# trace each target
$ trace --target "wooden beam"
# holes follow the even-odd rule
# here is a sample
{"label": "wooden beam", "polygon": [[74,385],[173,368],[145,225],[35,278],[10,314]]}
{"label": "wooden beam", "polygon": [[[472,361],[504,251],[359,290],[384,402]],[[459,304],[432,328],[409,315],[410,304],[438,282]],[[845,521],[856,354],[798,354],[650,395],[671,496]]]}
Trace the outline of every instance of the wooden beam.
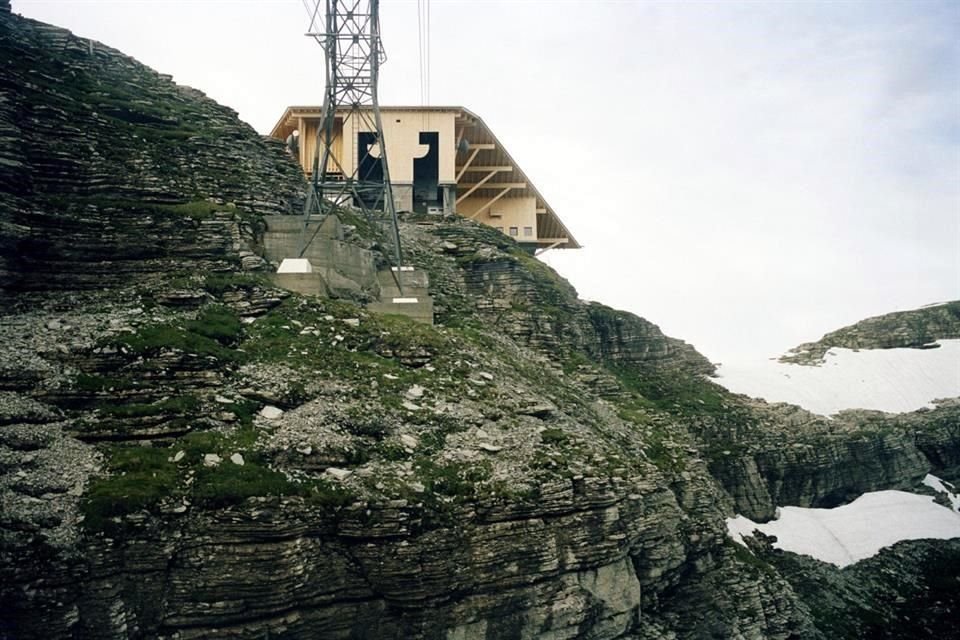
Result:
{"label": "wooden beam", "polygon": [[455,181],[459,182],[463,175],[467,170],[472,162],[480,151],[479,149],[473,149],[462,167],[456,176]]}
{"label": "wooden beam", "polygon": [[497,146],[493,143],[469,143],[471,149],[490,150],[494,150]]}
{"label": "wooden beam", "polygon": [[478,166],[471,166],[465,165],[462,170],[462,172],[472,172],[495,171],[499,171],[503,172],[507,171],[511,171],[515,168],[509,165],[489,166],[476,165]]}
{"label": "wooden beam", "polygon": [[[527,182],[516,182],[508,183],[504,182],[502,183],[494,183],[487,185],[487,188],[502,188],[509,187],[515,189],[523,189],[527,188]],[[477,183],[466,183],[457,185],[457,189],[468,189],[472,192],[476,188],[485,184],[490,177],[499,172],[493,172],[487,176],[487,178]]]}
{"label": "wooden beam", "polygon": [[297,159],[302,168],[306,169],[306,145],[307,137],[305,134],[303,117],[297,117],[297,129],[299,132],[298,150]]}
{"label": "wooden beam", "polygon": [[[535,251],[535,256],[538,256],[558,246],[567,242],[569,240],[566,238],[557,239],[547,246],[539,248]],[[539,243],[543,240],[538,238],[537,242]]]}
{"label": "wooden beam", "polygon": [[[458,197],[455,204],[459,204],[463,200],[475,191],[481,187],[499,172],[494,171],[491,172],[481,180],[477,183],[470,186],[469,190],[463,195]],[[458,185],[458,188],[461,188],[461,185]]]}
{"label": "wooden beam", "polygon": [[544,214],[548,213],[547,209],[542,207],[538,207],[536,210],[536,214]]}
{"label": "wooden beam", "polygon": [[507,194],[511,190],[510,186],[502,190],[499,194],[492,198],[484,205],[468,217],[469,219],[473,219],[478,215],[492,206],[496,202]]}
{"label": "wooden beam", "polygon": [[455,148],[455,152],[459,149],[460,143],[465,133],[465,126],[461,126],[459,133],[457,135],[454,150]]}

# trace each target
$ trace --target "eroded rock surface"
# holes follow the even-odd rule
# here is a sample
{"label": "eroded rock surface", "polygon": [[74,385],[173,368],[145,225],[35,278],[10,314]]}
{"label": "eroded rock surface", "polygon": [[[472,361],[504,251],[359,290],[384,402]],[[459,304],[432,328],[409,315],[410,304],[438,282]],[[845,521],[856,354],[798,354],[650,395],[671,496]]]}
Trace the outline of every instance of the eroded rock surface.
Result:
{"label": "eroded rock surface", "polygon": [[[466,220],[411,216],[401,226],[407,254],[430,275],[437,327],[370,313],[348,301],[306,297],[272,287],[263,276],[262,217],[296,212],[305,187],[298,167],[277,144],[258,137],[227,109],[102,45],[7,13],[0,2],[0,55],[15,62],[0,77],[0,632],[18,638],[635,638],[833,638],[804,588],[805,572],[736,547],[725,536],[724,517],[738,511],[759,519],[783,503],[826,505],[868,489],[905,485],[932,467],[948,478],[960,461],[955,404],[904,416],[854,414],[828,422],[791,407],[762,405],[729,393],[705,379],[713,368],[694,348],[635,316],[578,300],[571,286],[498,232]],[[378,251],[360,219],[352,221],[351,242]],[[922,573],[930,555],[897,556],[899,565]]]}

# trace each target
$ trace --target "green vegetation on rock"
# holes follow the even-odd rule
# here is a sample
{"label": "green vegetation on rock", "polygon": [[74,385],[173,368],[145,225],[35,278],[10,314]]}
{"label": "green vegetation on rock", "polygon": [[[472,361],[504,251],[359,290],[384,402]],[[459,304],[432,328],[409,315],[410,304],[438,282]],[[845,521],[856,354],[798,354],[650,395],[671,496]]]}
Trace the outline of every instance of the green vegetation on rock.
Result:
{"label": "green vegetation on rock", "polygon": [[137,356],[154,356],[165,350],[176,350],[203,357],[209,357],[225,363],[242,362],[244,355],[229,346],[239,341],[242,329],[236,314],[225,307],[207,307],[196,319],[183,322],[147,326],[132,334],[122,334],[107,342]]}
{"label": "green vegetation on rock", "polygon": [[110,519],[139,511],[152,509],[162,500],[175,495],[179,484],[179,475],[176,466],[168,460],[170,451],[145,447],[112,446],[103,451],[107,457],[107,469],[109,476],[94,480],[86,493],[83,504],[84,526],[92,531],[110,530]]}

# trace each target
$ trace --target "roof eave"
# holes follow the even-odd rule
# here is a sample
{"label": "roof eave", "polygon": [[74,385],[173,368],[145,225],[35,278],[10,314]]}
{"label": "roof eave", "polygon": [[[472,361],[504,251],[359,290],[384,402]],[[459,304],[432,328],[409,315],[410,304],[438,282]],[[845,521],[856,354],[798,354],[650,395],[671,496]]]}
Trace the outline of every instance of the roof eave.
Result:
{"label": "roof eave", "polygon": [[581,248],[581,246],[544,197],[515,161],[505,147],[482,118],[478,116],[473,112],[466,108],[461,108],[462,112],[476,121],[476,123],[483,127],[490,137],[501,150],[512,165],[524,179],[527,184],[527,188],[534,193],[537,198],[542,201],[547,212],[564,232],[564,237],[568,238],[568,242],[555,248],[567,248],[574,249]]}

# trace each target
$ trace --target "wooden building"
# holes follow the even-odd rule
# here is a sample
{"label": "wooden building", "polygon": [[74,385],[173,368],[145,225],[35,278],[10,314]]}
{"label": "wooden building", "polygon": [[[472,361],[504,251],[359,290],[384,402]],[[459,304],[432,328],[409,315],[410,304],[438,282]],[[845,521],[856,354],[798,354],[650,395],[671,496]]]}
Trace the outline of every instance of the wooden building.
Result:
{"label": "wooden building", "polygon": [[[479,117],[463,107],[380,107],[392,185],[398,209],[421,212],[454,213],[485,223],[514,238],[528,249],[579,248],[577,241],[496,137]],[[295,106],[287,108],[270,135],[285,141],[296,129],[299,133],[299,161],[310,178],[322,107]],[[353,174],[359,157],[358,148],[370,134],[362,125],[363,118],[339,117],[335,121],[333,151],[347,174]],[[330,166],[328,171],[336,171],[338,167]]]}

